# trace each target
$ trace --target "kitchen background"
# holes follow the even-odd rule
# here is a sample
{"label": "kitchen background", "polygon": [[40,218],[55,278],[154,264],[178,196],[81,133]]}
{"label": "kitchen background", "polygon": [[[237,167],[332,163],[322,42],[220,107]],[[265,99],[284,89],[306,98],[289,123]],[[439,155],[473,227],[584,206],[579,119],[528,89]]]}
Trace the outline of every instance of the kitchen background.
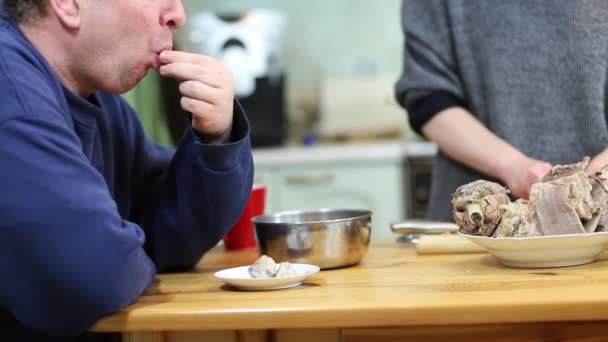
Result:
{"label": "kitchen background", "polygon": [[[393,85],[401,71],[403,40],[400,28],[400,0],[385,0],[374,2],[367,0],[185,0],[184,4],[188,18],[187,26],[176,32],[175,43],[178,49],[203,53],[219,53],[215,56],[238,70],[234,79],[248,72],[244,67],[253,64],[251,56],[263,55],[263,61],[270,65],[262,73],[269,74],[280,70],[280,83],[274,82],[272,76],[256,79],[253,92],[241,97],[252,122],[256,181],[269,185],[266,212],[317,207],[362,207],[374,211],[375,235],[390,234],[389,224],[410,217],[423,217],[425,213],[430,167],[429,159],[435,147],[423,142],[409,129],[405,113],[393,100]],[[136,109],[148,134],[156,141],[170,145],[174,144],[186,123],[186,113],[179,113],[177,83],[161,78],[151,71],[144,81],[125,96]],[[280,14],[284,20],[284,26],[263,16],[265,10],[271,10],[270,14]],[[214,16],[202,18],[201,13],[221,15],[224,21],[214,21]],[[236,80],[245,88],[248,80]],[[226,37],[214,41],[207,37]]]}

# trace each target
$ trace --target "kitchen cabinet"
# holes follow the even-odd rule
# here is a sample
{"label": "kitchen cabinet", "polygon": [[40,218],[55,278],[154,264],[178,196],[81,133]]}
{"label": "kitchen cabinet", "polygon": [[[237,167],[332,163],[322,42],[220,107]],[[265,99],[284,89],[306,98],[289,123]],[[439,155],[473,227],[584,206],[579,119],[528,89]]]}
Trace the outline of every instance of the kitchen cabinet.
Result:
{"label": "kitchen cabinet", "polygon": [[311,147],[300,147],[254,150],[255,172],[255,182],[267,185],[266,213],[271,213],[288,210],[298,210],[320,208],[340,208],[367,209],[372,211],[372,236],[391,236],[390,223],[404,219],[406,210],[405,203],[405,189],[403,169],[404,153],[403,145],[397,141],[371,144],[338,145]]}
{"label": "kitchen cabinet", "polygon": [[268,203],[267,212],[321,208],[340,208],[367,209],[372,211],[372,236],[388,235],[390,231],[390,223],[401,220],[404,214],[401,166],[399,162],[378,164],[362,161],[344,165],[338,164],[329,164],[323,165],[310,163],[300,166],[289,166],[275,167],[270,170],[259,167],[261,175],[257,180],[267,184],[267,199]]}

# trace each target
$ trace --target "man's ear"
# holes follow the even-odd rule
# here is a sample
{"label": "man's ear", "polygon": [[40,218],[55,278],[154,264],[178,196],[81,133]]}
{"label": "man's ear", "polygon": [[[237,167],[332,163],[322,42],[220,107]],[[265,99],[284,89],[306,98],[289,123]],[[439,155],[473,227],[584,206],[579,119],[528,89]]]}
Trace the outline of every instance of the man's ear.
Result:
{"label": "man's ear", "polygon": [[70,29],[79,29],[81,23],[80,0],[50,0],[50,8],[56,15],[59,21],[66,27]]}

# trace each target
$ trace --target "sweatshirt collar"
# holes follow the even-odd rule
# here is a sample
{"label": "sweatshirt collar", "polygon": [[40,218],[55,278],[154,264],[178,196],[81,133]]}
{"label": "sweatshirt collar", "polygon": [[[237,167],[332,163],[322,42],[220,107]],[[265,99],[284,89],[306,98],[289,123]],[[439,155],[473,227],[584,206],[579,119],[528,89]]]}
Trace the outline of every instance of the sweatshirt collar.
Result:
{"label": "sweatshirt collar", "polygon": [[96,127],[97,120],[103,113],[103,109],[99,101],[97,92],[92,95],[87,99],[83,98],[75,93],[64,85],[62,85],[67,100],[70,105],[74,119],[81,123],[92,127]]}

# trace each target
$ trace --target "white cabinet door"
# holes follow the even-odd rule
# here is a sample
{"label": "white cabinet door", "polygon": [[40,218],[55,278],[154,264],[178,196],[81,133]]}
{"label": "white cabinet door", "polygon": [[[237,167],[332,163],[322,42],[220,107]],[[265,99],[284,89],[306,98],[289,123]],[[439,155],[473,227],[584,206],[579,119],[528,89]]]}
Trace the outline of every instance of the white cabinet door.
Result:
{"label": "white cabinet door", "polygon": [[270,181],[270,194],[273,210],[296,210],[320,208],[334,208],[367,209],[372,211],[372,236],[391,236],[390,223],[402,220],[404,215],[403,200],[404,196],[403,179],[400,162],[389,162],[381,163],[376,161],[341,164],[310,164],[294,166],[284,166],[279,169],[278,177],[272,176],[274,182]]}

